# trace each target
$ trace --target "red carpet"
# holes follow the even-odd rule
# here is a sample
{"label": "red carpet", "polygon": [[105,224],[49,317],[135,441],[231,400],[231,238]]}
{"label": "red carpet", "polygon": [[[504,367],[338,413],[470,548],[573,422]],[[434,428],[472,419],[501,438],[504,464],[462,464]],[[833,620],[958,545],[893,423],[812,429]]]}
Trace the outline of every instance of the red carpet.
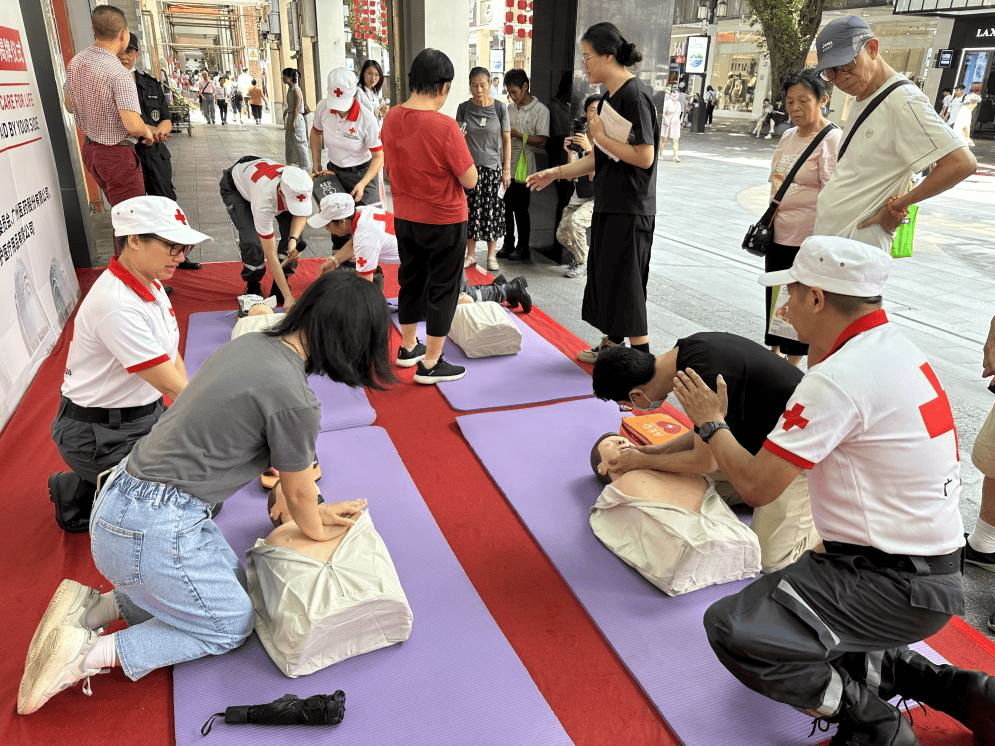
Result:
{"label": "red carpet", "polygon": [[[420,491],[474,586],[572,739],[578,743],[679,744],[508,505],[456,429],[454,412],[435,388],[412,385],[412,371],[401,371],[402,382],[387,392],[370,394],[379,426],[386,428]],[[11,421],[0,435],[0,479],[12,524],[0,560],[0,573],[7,579],[8,623],[0,689],[0,742],[7,744],[73,743],[81,746],[133,741],[148,746],[173,743],[171,671],[159,671],[134,684],[117,672],[93,679],[94,696],[87,698],[77,689],[60,695],[34,715],[22,717],[15,713],[16,693],[29,639],[52,592],[64,576],[97,586],[104,582],[92,566],[87,535],[66,534],[56,526],[45,483],[50,472],[65,468],[50,438],[49,426],[56,409],[71,330],[69,326],[39,373]],[[172,300],[184,335],[190,312],[232,309],[232,299],[242,288],[235,263],[207,264],[201,272],[178,272]],[[995,644],[957,618],[928,642],[948,659],[960,665],[995,672]],[[942,714],[915,715],[915,728],[924,745],[967,746],[972,740],[963,728]],[[537,309],[522,318],[571,358],[585,344]],[[293,286],[300,287],[315,276],[320,262],[311,258],[303,262]],[[556,438],[520,433],[536,442],[536,448],[556,449]],[[99,273],[87,269],[79,280],[86,290]],[[396,291],[395,275],[388,266],[387,292]],[[288,685],[288,689],[308,693],[305,679]],[[501,692],[487,693],[499,702]]]}

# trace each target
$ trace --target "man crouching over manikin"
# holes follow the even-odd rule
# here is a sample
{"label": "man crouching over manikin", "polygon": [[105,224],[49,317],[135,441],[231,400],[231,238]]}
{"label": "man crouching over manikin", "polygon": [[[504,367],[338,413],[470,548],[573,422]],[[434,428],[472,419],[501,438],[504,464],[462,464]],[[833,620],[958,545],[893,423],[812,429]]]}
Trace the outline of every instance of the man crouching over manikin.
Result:
{"label": "man crouching over manikin", "polygon": [[591,464],[596,476],[606,486],[591,510],[590,522],[595,535],[617,556],[666,593],[676,595],[712,585],[755,576],[760,572],[760,547],[756,536],[733,512],[719,496],[711,479],[700,475],[668,473],[650,469],[619,470],[608,465],[625,449],[634,447],[623,435],[608,433],[600,437],[591,450]]}

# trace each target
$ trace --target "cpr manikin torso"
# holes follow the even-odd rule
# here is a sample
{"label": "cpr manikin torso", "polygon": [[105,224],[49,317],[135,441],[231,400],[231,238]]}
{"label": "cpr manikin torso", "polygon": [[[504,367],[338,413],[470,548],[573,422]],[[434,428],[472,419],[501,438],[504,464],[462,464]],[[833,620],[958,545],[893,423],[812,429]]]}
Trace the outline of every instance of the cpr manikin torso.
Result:
{"label": "cpr manikin torso", "polygon": [[718,495],[711,480],[701,476],[639,469],[617,474],[605,466],[621,449],[632,445],[622,435],[603,438],[596,447],[602,461],[595,466],[600,479],[608,480],[589,517],[594,534],[617,556],[666,593],[676,595],[712,585],[755,576],[760,570],[760,548],[756,536],[733,512]]}

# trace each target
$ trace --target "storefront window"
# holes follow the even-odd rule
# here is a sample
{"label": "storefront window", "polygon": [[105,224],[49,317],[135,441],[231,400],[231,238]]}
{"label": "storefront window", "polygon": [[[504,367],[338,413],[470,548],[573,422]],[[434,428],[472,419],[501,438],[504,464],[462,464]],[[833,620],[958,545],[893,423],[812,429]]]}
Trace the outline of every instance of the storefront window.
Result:
{"label": "storefront window", "polygon": [[760,61],[759,54],[737,53],[724,55],[720,53],[711,77],[711,84],[719,95],[718,108],[734,111],[752,111],[753,103]]}

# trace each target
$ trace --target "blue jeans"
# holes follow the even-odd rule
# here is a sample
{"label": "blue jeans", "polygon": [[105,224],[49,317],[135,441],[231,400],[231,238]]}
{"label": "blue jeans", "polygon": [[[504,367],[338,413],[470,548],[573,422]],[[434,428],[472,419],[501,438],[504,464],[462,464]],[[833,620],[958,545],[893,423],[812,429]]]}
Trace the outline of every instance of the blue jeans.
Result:
{"label": "blue jeans", "polygon": [[237,557],[211,518],[208,504],[170,485],[135,479],[124,470],[125,460],[114,471],[95,502],[90,524],[91,550],[97,568],[113,585],[117,606],[129,626],[116,634],[116,653],[126,675],[135,681],[154,669],[214,654],[220,654],[239,646],[253,630],[253,607],[244,587],[244,575]]}

